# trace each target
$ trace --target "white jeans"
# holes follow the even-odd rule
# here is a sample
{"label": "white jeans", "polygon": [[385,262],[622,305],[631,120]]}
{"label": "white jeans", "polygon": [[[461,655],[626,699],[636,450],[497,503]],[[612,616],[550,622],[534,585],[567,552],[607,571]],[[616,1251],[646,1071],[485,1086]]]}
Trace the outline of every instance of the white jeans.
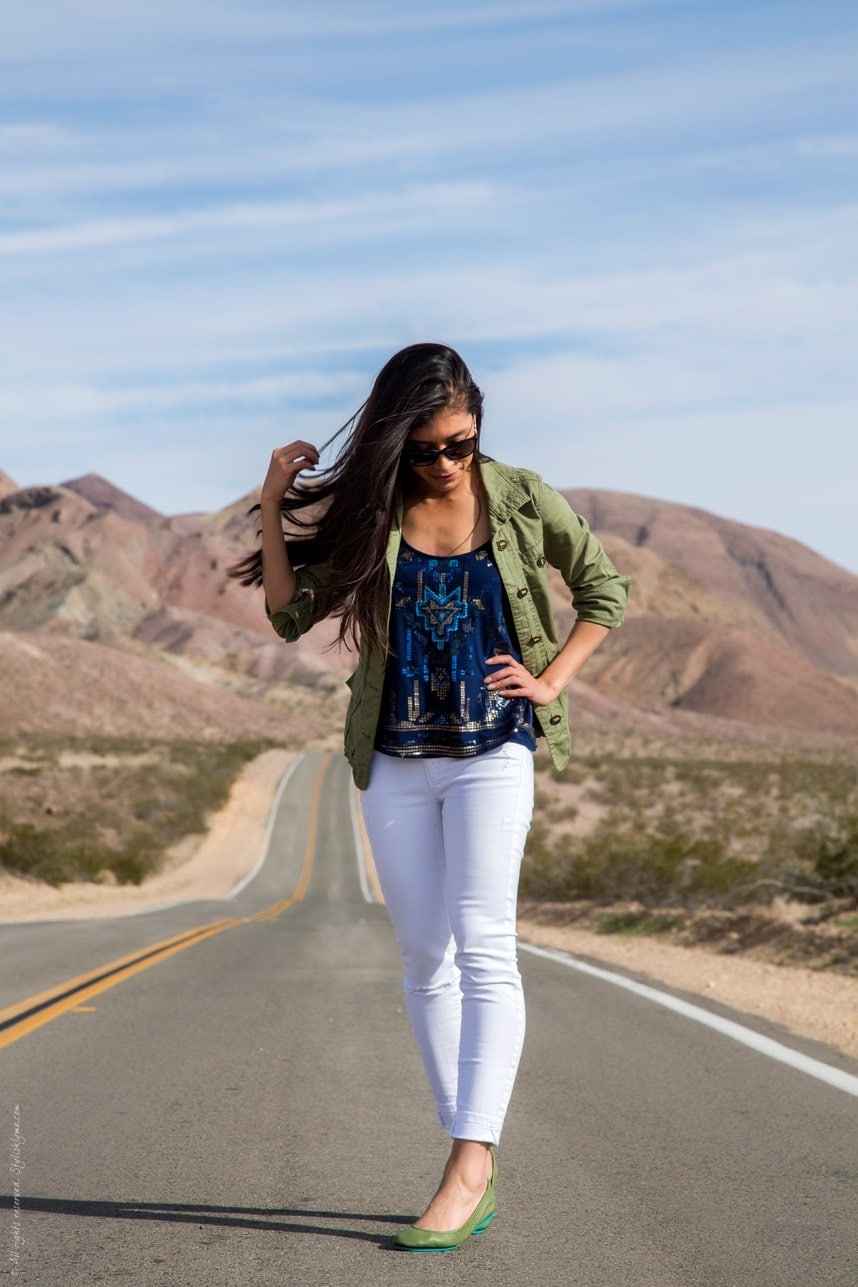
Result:
{"label": "white jeans", "polygon": [[407,1008],[441,1122],[452,1137],[498,1143],[518,1066],[525,1030],[524,998],[516,958],[516,906],[519,871],[533,806],[533,754],[523,746],[509,743],[476,757],[413,759],[374,754],[369,785],[360,798],[381,888],[401,952]]}

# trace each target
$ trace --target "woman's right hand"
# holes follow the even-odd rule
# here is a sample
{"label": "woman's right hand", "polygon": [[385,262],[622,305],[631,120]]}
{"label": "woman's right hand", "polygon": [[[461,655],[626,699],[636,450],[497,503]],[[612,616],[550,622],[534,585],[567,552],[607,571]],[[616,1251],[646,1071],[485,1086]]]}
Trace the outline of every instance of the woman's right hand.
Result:
{"label": "woman's right hand", "polygon": [[262,541],[262,577],[266,600],[272,612],[283,608],[293,601],[296,591],[296,575],[291,565],[284,537],[280,504],[301,470],[314,470],[319,460],[319,452],[312,444],[300,440],[274,450],[260,494]]}
{"label": "woman's right hand", "polygon": [[299,440],[273,451],[266,476],[262,485],[260,501],[279,505],[286,493],[292,486],[298,474],[303,470],[314,470],[319,460],[319,452],[312,444]]}

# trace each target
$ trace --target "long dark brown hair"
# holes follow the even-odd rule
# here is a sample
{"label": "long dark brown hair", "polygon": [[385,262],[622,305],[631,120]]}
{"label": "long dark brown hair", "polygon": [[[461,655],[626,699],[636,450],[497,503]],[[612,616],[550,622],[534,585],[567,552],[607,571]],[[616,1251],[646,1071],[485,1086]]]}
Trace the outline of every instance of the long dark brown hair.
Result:
{"label": "long dark brown hair", "polygon": [[[307,483],[296,482],[281,501],[281,510],[290,531],[284,538],[293,568],[330,562],[331,575],[325,591],[327,614],[340,619],[338,641],[357,643],[359,637],[384,651],[387,647],[386,599],[387,583],[386,549],[399,497],[409,487],[411,471],[401,458],[409,435],[444,410],[471,412],[479,435],[482,423],[483,396],[461,357],[446,345],[420,342],[396,353],[382,368],[365,403],[325,446],[347,432],[347,437],[334,463]],[[260,548],[229,569],[229,574],[248,586],[262,583],[262,556]]]}

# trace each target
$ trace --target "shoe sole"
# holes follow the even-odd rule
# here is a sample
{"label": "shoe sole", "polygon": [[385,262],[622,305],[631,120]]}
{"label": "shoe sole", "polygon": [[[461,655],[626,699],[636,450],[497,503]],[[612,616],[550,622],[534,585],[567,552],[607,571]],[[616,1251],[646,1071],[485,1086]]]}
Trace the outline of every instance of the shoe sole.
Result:
{"label": "shoe sole", "polygon": [[[459,1243],[444,1247],[410,1247],[394,1244],[396,1250],[420,1254],[448,1253],[457,1249],[464,1243]],[[495,1217],[497,1211],[493,1211],[486,1216],[471,1232],[471,1236],[484,1232],[489,1224]]]}

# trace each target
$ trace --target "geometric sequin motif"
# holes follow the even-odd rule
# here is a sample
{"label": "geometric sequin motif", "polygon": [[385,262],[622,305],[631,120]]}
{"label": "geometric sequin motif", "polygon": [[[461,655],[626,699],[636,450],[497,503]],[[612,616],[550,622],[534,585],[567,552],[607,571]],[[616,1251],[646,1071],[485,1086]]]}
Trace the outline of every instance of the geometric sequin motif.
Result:
{"label": "geometric sequin motif", "polygon": [[470,756],[514,739],[535,749],[532,706],[525,699],[509,699],[485,687],[486,658],[504,653],[520,656],[501,578],[493,560],[490,544],[458,556],[436,557],[418,551],[402,540],[395,570],[389,631],[391,652],[387,663],[376,748],[394,756]]}

